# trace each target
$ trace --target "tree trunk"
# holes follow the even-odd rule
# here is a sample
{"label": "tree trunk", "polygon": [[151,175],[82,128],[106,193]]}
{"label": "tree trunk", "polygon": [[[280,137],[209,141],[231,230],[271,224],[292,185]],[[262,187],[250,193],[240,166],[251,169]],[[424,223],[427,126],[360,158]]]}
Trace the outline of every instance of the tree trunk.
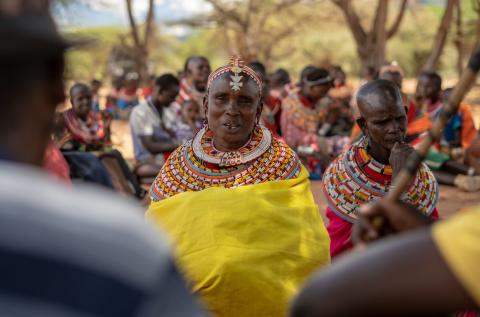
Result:
{"label": "tree trunk", "polygon": [[379,69],[386,61],[386,45],[388,40],[396,34],[402,21],[408,2],[407,0],[402,0],[400,8],[391,28],[387,31],[386,25],[388,16],[389,0],[378,0],[376,12],[373,22],[371,30],[367,33],[360,23],[360,19],[354,8],[351,0],[332,0],[334,4],[338,6],[342,11],[355,41],[358,55],[362,64],[363,72],[369,68]]}
{"label": "tree trunk", "polygon": [[376,15],[374,22],[373,31],[373,36],[374,40],[372,44],[373,44],[373,51],[374,65],[375,69],[379,69],[386,61],[386,45],[387,37],[386,26],[388,11],[389,0],[379,0]]}
{"label": "tree trunk", "polygon": [[461,3],[460,1],[457,5],[456,10],[456,29],[455,46],[457,50],[457,66],[456,64],[458,76],[460,77],[463,71],[464,67],[464,38],[462,18],[461,7]]}
{"label": "tree trunk", "polygon": [[141,83],[146,83],[148,80],[149,46],[153,36],[154,28],[154,0],[149,0],[149,6],[145,26],[144,38],[143,41],[140,38],[137,24],[134,17],[132,5],[132,0],[126,0],[126,4],[130,27],[130,30],[133,42],[133,49],[135,53],[135,57],[134,59],[136,67],[137,72]]}
{"label": "tree trunk", "polygon": [[458,0],[448,0],[443,15],[440,25],[439,25],[432,50],[423,68],[424,71],[435,71],[438,67],[441,55],[445,46],[448,33],[451,23],[453,16],[454,10],[458,3]]}
{"label": "tree trunk", "polygon": [[476,37],[475,44],[473,49],[475,52],[476,48],[480,45],[480,0],[472,0],[473,4],[473,8],[477,15],[476,28]]}

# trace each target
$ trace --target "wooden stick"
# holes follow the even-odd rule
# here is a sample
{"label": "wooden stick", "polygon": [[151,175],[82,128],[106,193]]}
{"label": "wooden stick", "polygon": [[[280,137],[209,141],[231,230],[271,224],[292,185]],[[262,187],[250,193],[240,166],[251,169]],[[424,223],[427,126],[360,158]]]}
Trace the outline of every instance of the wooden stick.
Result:
{"label": "wooden stick", "polygon": [[395,179],[385,199],[391,201],[395,201],[399,200],[403,192],[406,190],[413,179],[420,165],[426,157],[431,146],[434,142],[440,140],[444,128],[449,119],[458,111],[459,104],[475,82],[477,74],[480,69],[480,45],[470,58],[468,66],[454,88],[446,104],[444,104],[441,114],[433,124],[427,135],[422,141],[414,153],[408,159],[405,166]]}

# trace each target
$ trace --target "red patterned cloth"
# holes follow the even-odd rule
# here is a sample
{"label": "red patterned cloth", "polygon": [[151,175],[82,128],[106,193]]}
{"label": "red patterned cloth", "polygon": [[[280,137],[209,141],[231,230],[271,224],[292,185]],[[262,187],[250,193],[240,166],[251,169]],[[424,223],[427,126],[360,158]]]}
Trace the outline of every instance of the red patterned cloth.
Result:
{"label": "red patterned cloth", "polygon": [[66,126],[71,135],[73,141],[77,142],[88,149],[96,150],[100,149],[109,144],[106,131],[105,125],[102,119],[92,112],[89,113],[86,121],[84,121],[78,117],[73,109],[69,109],[63,113]]}
{"label": "red patterned cloth", "polygon": [[[201,110],[203,107],[203,99],[205,95],[205,92],[201,92],[197,90],[192,86],[188,83],[186,79],[182,79],[180,83],[180,89],[179,94],[177,97],[177,103],[181,105],[186,101],[192,100],[196,102],[200,108]],[[203,116],[203,112],[199,112],[202,114]]]}
{"label": "red patterned cloth", "polygon": [[309,147],[313,144],[318,144],[318,138],[317,134],[320,124],[325,116],[324,110],[320,106],[319,104],[314,104],[297,92],[294,92],[282,100],[281,129],[286,143],[293,148],[304,145]]}

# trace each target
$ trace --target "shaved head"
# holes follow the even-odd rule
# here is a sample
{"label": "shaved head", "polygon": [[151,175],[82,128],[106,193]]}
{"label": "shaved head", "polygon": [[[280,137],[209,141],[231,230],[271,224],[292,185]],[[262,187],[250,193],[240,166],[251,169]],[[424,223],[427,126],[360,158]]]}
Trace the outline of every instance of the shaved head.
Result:
{"label": "shaved head", "polygon": [[367,83],[361,87],[357,94],[357,102],[360,114],[364,118],[369,116],[370,114],[379,110],[383,110],[387,107],[392,108],[396,107],[402,109],[404,108],[401,92],[396,84],[391,81],[379,79],[381,80],[374,80]]}
{"label": "shaved head", "polygon": [[387,80],[374,80],[367,83],[361,87],[357,94],[357,101],[360,117],[357,121],[358,124],[369,141],[370,149],[375,153],[370,153],[383,163],[388,163],[389,154],[396,142],[403,143],[405,138],[407,121],[406,112],[400,91],[396,84]]}

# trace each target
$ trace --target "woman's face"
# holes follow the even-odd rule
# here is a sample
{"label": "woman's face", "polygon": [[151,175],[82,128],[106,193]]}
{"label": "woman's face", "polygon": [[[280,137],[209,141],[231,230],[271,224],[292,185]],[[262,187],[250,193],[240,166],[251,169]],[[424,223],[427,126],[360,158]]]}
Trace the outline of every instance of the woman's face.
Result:
{"label": "woman's face", "polygon": [[83,119],[87,116],[91,109],[92,105],[92,94],[91,90],[87,87],[80,86],[72,91],[71,100],[72,106],[75,112],[79,117]]}
{"label": "woman's face", "polygon": [[302,87],[302,94],[313,102],[316,102],[326,96],[331,87],[331,86],[330,82],[326,84],[316,85],[312,85],[304,84]]}
{"label": "woman's face", "polygon": [[198,117],[199,113],[199,108],[196,102],[192,101],[186,101],[182,106],[182,115],[185,120],[190,122],[194,122]]}
{"label": "woman's face", "polygon": [[233,151],[238,149],[244,145],[248,140],[261,113],[262,107],[260,100],[260,89],[254,80],[243,73],[242,87],[236,91],[231,88],[230,83],[230,73],[226,73],[214,80],[210,87],[208,95],[205,104],[206,116],[210,130],[212,130],[214,135],[214,144],[216,148],[222,151]]}

